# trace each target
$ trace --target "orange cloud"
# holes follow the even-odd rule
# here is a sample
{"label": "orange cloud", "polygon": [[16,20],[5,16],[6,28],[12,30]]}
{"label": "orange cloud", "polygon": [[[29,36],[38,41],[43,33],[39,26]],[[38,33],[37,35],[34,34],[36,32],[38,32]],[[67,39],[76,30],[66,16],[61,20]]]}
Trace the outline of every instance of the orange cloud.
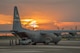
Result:
{"label": "orange cloud", "polygon": [[11,24],[12,22],[12,17],[8,15],[6,15],[0,14],[0,24]]}
{"label": "orange cloud", "polygon": [[[22,17],[21,15],[21,20],[25,20],[29,18],[33,21],[35,20],[36,21],[36,25],[35,26],[39,25],[37,26],[39,26],[38,29],[50,30],[57,29],[59,26],[61,30],[61,28],[69,29],[72,28],[74,29],[76,25],[78,28],[78,30],[80,26],[80,22],[58,22],[56,19],[52,18],[54,19],[49,19],[49,16],[43,15],[45,16],[41,16],[42,14],[41,15],[37,14],[34,14],[30,16],[24,16]],[[4,15],[0,14],[0,24],[12,24],[13,17],[8,15]],[[30,20],[28,20],[25,22],[22,21],[22,24],[29,24],[26,22]],[[30,28],[33,29],[31,27],[27,27],[25,28]]]}

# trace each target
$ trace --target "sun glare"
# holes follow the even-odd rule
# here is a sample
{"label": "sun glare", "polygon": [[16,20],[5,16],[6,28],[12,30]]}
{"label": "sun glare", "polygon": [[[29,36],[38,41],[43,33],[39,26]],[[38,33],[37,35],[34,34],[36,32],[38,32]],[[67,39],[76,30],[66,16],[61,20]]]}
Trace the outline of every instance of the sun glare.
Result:
{"label": "sun glare", "polygon": [[33,21],[33,19],[23,19],[22,21],[28,22]]}
{"label": "sun glare", "polygon": [[35,20],[31,22],[30,25],[30,26],[35,28],[40,26],[37,25],[37,20],[36,22]]}
{"label": "sun glare", "polygon": [[22,20],[21,20],[23,25],[28,26],[26,27],[38,28],[39,27],[37,21],[33,19],[24,19]]}

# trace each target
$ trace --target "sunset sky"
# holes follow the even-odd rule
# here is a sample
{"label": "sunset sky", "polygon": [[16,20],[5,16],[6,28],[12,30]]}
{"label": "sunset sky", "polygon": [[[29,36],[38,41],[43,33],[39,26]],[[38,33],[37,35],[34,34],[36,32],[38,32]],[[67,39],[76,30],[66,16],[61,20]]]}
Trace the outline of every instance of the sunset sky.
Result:
{"label": "sunset sky", "polygon": [[[1,23],[0,28],[1,30],[5,28],[6,29],[10,29],[12,28],[12,24],[11,26],[13,19],[13,14],[14,6],[17,6],[18,8],[21,20],[30,19],[31,19],[35,20],[38,26],[39,26],[38,29],[49,30],[53,30],[58,28],[58,27],[66,29],[71,29],[69,30],[74,29],[75,29],[75,26],[79,27],[77,28],[80,29],[80,0],[0,0],[0,25]],[[2,25],[4,24],[9,24],[7,25]],[[23,21],[22,24],[24,24]]]}

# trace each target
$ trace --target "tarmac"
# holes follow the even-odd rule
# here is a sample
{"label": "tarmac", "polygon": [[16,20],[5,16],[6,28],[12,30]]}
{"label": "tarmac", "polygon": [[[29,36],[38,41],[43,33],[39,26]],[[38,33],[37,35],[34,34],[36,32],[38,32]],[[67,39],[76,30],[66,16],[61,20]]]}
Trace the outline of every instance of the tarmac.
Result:
{"label": "tarmac", "polygon": [[[8,43],[3,44],[4,42],[1,44],[0,45],[0,53],[80,53],[80,41],[61,41],[57,44],[59,45],[55,45],[52,43],[49,44],[51,45],[44,45],[41,43],[36,44],[38,45],[11,45],[13,46],[8,45]],[[1,43],[1,42],[0,41],[0,43]]]}

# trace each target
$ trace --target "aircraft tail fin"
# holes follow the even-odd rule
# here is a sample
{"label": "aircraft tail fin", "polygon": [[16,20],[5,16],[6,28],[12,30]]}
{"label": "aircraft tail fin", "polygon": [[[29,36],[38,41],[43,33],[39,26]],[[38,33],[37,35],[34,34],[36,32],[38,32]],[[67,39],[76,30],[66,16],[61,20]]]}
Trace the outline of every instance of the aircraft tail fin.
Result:
{"label": "aircraft tail fin", "polygon": [[15,6],[14,9],[14,13],[13,24],[13,31],[20,31],[22,28],[19,15],[17,6]]}

